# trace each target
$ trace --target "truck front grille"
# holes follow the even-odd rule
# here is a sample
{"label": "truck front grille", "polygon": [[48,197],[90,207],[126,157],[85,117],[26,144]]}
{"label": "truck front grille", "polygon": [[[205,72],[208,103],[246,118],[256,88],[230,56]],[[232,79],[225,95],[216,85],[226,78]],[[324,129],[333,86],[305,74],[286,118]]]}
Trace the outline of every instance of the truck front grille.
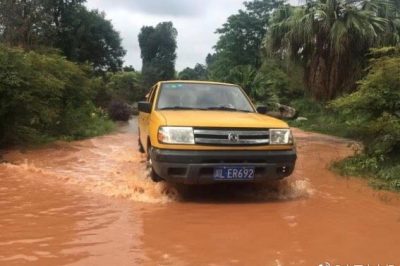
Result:
{"label": "truck front grille", "polygon": [[251,145],[265,145],[269,144],[269,129],[237,129],[203,128],[195,128],[194,130],[195,144],[221,145],[240,145],[244,146]]}

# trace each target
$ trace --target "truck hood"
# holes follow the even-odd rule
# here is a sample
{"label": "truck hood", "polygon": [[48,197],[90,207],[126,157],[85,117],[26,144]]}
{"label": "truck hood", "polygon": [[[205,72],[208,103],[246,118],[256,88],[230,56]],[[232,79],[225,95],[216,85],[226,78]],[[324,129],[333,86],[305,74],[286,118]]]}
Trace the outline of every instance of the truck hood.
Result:
{"label": "truck hood", "polygon": [[229,127],[252,128],[288,128],[287,123],[269,116],[256,113],[235,112],[227,111],[213,111],[191,110],[165,110],[159,112],[164,118],[167,126],[180,126],[203,127]]}

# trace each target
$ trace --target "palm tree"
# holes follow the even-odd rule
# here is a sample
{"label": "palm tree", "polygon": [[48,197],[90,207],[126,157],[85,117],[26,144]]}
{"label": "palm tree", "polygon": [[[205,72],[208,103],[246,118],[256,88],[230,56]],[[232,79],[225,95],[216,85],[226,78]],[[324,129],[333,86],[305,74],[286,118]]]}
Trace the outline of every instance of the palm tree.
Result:
{"label": "palm tree", "polygon": [[257,76],[257,69],[254,67],[250,65],[240,65],[231,69],[229,72],[228,80],[231,82],[236,84],[242,87],[251,98],[254,98],[254,93],[255,87],[259,86],[259,80]]}
{"label": "palm tree", "polygon": [[389,19],[381,15],[383,8],[391,11],[388,0],[357,1],[353,0],[312,0],[299,7],[294,7],[287,5],[276,11],[273,17],[273,23],[266,38],[267,50],[281,56],[287,55],[303,64],[305,68],[304,80],[312,96],[318,100],[331,100],[346,90],[354,89],[355,82],[361,74],[363,59],[368,50],[382,40],[382,36],[388,32]]}
{"label": "palm tree", "polygon": [[257,70],[254,66],[248,65],[240,65],[231,69],[229,73],[227,80],[240,86],[243,88],[253,101],[260,101],[269,107],[272,107],[278,103],[279,101],[277,94],[272,85],[270,81],[268,81],[261,71]]}

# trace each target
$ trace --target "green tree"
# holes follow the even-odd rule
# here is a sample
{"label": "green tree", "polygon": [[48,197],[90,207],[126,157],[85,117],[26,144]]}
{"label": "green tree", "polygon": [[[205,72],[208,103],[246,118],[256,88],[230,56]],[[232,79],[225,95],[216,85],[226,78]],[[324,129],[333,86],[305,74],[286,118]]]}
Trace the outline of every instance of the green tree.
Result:
{"label": "green tree", "polygon": [[239,10],[238,14],[231,15],[225,24],[215,32],[221,35],[215,47],[216,52],[212,57],[212,62],[209,66],[210,77],[213,79],[226,81],[231,68],[241,65],[250,65],[256,68],[260,67],[262,63],[261,55],[260,51],[263,39],[267,31],[267,27],[270,16],[272,10],[280,5],[284,1],[276,0],[256,0],[249,2],[244,2],[245,10]]}
{"label": "green tree", "polygon": [[383,9],[391,10],[388,0],[356,1],[332,0],[312,0],[299,7],[284,6],[274,13],[271,26],[266,41],[269,51],[281,57],[288,55],[293,59],[302,63],[305,69],[304,74],[305,83],[312,96],[318,100],[329,100],[339,95],[345,91],[354,90],[355,82],[361,75],[363,67],[364,57],[369,48],[379,43],[384,35],[388,39],[396,39],[386,17],[380,16]]}
{"label": "green tree", "polygon": [[359,86],[357,91],[339,98],[332,102],[331,105],[334,109],[341,114],[346,122],[344,126],[350,128],[359,139],[363,141],[364,150],[334,165],[342,173],[353,176],[358,175],[372,177],[372,182],[376,187],[400,190],[400,72],[400,49],[393,47],[385,47],[378,49],[373,49],[371,54],[373,58],[367,75],[359,82]]}
{"label": "green tree", "polygon": [[372,52],[373,57],[368,75],[359,82],[359,87],[357,91],[343,97],[336,99],[332,104],[332,106],[346,116],[347,123],[353,128],[357,129],[359,137],[364,140],[366,153],[375,157],[393,155],[398,155],[400,151],[400,48],[390,47],[388,48],[374,49]]}
{"label": "green tree", "polygon": [[304,89],[302,79],[302,68],[294,64],[289,64],[284,60],[279,60],[275,58],[268,58],[264,60],[263,64],[259,70],[259,75],[261,75],[265,81],[265,86],[256,94],[263,100],[263,95],[267,93],[275,95],[275,100],[281,104],[290,105],[292,100],[300,98],[304,95]]}
{"label": "green tree", "polygon": [[193,69],[188,67],[181,71],[178,75],[178,79],[183,80],[206,80],[207,78],[207,70],[205,66],[201,64],[196,64],[196,65]]}
{"label": "green tree", "polygon": [[46,0],[2,0],[0,3],[0,41],[10,46],[19,46],[27,50],[37,49],[43,46],[56,48],[61,50],[70,60],[83,63],[89,62],[96,71],[103,71],[107,70],[114,71],[121,69],[122,65],[122,59],[125,54],[125,50],[121,46],[121,40],[118,33],[113,28],[111,22],[105,19],[105,15],[95,10],[89,11],[83,4],[86,0],[58,0],[54,1]]}
{"label": "green tree", "polygon": [[48,12],[43,0],[2,0],[0,3],[0,41],[11,46],[18,46],[29,49],[46,44],[53,39],[55,32],[53,25],[52,26],[53,19],[52,15]]}
{"label": "green tree", "polygon": [[141,51],[142,65],[142,73],[144,88],[148,88],[160,80],[169,80],[174,78],[175,74],[175,66],[177,42],[176,43],[177,31],[171,22],[161,22],[156,27],[150,26],[143,26],[138,36],[139,43]]}
{"label": "green tree", "polygon": [[34,142],[48,138],[64,136],[72,138],[79,138],[104,133],[106,124],[98,111],[94,106],[92,100],[94,93],[88,67],[77,65],[56,54],[43,55],[32,51],[27,53],[19,49],[6,48],[0,45],[0,146],[5,145]]}
{"label": "green tree", "polygon": [[279,101],[277,94],[276,88],[272,86],[271,82],[267,79],[263,72],[259,71],[254,67],[250,65],[241,65],[237,66],[230,70],[229,77],[228,79],[232,82],[242,87],[249,96],[255,101],[267,106],[271,109],[275,107],[275,106]]}
{"label": "green tree", "polygon": [[117,72],[119,73],[112,74],[107,83],[107,88],[111,95],[113,99],[119,100],[131,104],[135,102],[139,101],[143,99],[145,95],[141,88],[141,78],[139,73],[133,72]]}
{"label": "green tree", "polygon": [[88,11],[86,7],[82,6],[77,6],[70,8],[63,19],[61,19],[57,35],[56,47],[62,50],[69,60],[80,62],[89,62],[96,71],[116,71],[122,69],[123,59],[126,52],[121,45],[121,39],[118,32],[115,31],[110,21],[105,19],[105,14],[96,10]]}
{"label": "green tree", "polygon": [[249,95],[254,99],[255,97],[256,89],[260,84],[263,81],[259,75],[257,75],[258,73],[256,68],[250,65],[240,65],[231,69],[229,73],[229,77],[228,79],[232,81],[234,83],[242,87],[248,95]]}
{"label": "green tree", "polygon": [[135,72],[135,68],[131,65],[127,66],[124,66],[123,69],[124,72]]}

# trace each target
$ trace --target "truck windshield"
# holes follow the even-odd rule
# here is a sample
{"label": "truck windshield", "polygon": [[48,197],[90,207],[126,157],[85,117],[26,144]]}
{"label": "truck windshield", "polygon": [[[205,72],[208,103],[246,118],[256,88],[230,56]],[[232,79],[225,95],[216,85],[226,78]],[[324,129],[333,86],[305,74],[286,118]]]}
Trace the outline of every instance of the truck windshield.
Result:
{"label": "truck windshield", "polygon": [[248,99],[240,88],[236,86],[204,83],[178,83],[165,83],[161,86],[157,104],[157,109],[164,110],[220,110],[229,111],[254,112],[254,110]]}

